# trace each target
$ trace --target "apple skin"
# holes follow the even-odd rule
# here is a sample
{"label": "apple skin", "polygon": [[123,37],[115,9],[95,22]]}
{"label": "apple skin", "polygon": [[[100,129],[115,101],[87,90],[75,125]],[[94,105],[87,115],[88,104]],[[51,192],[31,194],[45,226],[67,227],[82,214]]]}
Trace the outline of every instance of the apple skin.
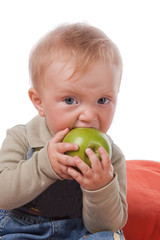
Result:
{"label": "apple skin", "polygon": [[62,141],[62,142],[75,143],[79,146],[79,149],[75,151],[68,151],[64,153],[66,154],[73,157],[75,156],[79,156],[83,161],[91,167],[91,163],[88,157],[85,152],[85,151],[87,148],[91,148],[95,153],[98,157],[100,161],[102,161],[98,152],[98,148],[102,146],[107,152],[110,158],[111,158],[112,151],[111,148],[111,144],[107,135],[96,129],[92,128],[74,128],[66,135]]}

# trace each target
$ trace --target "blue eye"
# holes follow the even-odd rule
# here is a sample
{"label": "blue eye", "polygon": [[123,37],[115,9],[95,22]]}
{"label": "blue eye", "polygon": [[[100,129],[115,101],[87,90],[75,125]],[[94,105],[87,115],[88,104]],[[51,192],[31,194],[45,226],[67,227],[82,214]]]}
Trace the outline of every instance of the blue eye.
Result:
{"label": "blue eye", "polygon": [[106,104],[109,102],[109,101],[110,100],[104,97],[103,97],[98,100],[98,104],[103,104],[101,105]]}
{"label": "blue eye", "polygon": [[69,105],[77,104],[77,102],[74,98],[70,97],[68,97],[64,99],[64,102]]}

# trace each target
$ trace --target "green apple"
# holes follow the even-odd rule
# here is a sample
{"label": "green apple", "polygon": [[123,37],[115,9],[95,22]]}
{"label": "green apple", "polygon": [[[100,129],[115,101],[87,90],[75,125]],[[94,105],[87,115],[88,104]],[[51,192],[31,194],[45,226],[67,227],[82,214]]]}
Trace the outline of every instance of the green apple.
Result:
{"label": "green apple", "polygon": [[72,156],[72,157],[77,155],[78,156],[86,163],[91,167],[91,164],[89,159],[85,152],[85,151],[87,148],[91,148],[95,153],[98,157],[100,161],[102,161],[98,152],[98,148],[102,146],[107,152],[110,158],[111,158],[111,144],[107,135],[96,129],[92,128],[74,128],[64,137],[63,142],[74,143],[76,143],[79,147],[79,149],[75,151],[67,151],[66,154]]}

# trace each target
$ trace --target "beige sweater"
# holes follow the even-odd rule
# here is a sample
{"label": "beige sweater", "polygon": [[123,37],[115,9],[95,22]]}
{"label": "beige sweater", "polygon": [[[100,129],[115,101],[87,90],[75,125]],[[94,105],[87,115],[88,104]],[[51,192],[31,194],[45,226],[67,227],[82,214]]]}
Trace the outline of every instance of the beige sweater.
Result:
{"label": "beige sweater", "polygon": [[[18,125],[7,131],[7,135],[2,145],[0,152],[0,208],[10,210],[20,207],[34,199],[58,179],[62,180],[53,170],[48,157],[47,150],[47,145],[52,136],[47,127],[44,118],[37,116],[26,125]],[[113,143],[112,156],[111,161],[114,169],[115,177],[109,184],[101,189],[94,191],[89,191],[82,188],[83,198],[83,217],[84,223],[89,232],[94,232],[107,230],[116,231],[124,226],[127,220],[126,184],[126,175],[125,160],[123,155],[119,148]],[[25,161],[28,150],[28,144],[33,148],[43,148],[34,154],[29,160]]]}

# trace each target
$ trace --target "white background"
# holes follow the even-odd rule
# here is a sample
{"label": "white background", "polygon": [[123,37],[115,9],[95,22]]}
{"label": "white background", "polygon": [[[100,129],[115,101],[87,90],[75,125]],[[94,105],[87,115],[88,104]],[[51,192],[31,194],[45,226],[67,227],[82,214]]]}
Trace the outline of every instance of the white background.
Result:
{"label": "white background", "polygon": [[28,58],[30,50],[35,42],[45,33],[59,24],[66,22],[71,22],[84,21],[102,29],[118,46],[122,54],[124,65],[124,69],[122,82],[116,114],[111,129],[110,127],[109,133],[125,154],[126,159],[140,159],[155,160],[160,162],[159,149],[160,142],[159,138],[160,134],[160,75],[160,9],[159,0],[73,0],[0,0],[0,146],[5,136],[6,129],[20,123],[25,123],[31,119],[36,113],[28,97],[29,80],[28,69]]}

